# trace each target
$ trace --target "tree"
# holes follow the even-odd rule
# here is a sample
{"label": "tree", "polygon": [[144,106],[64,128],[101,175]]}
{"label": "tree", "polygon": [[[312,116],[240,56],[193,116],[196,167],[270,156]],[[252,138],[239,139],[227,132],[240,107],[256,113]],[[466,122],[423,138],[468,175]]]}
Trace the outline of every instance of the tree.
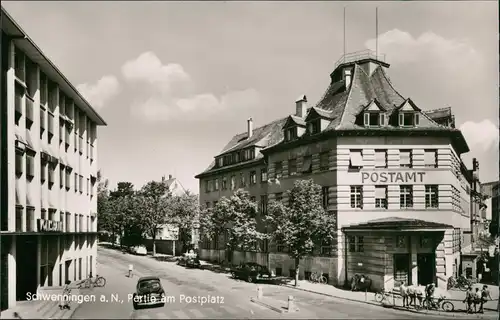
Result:
{"label": "tree", "polygon": [[230,198],[222,197],[213,208],[206,209],[200,217],[200,224],[204,234],[210,238],[223,234],[226,234],[226,248],[230,258],[231,254],[234,250],[249,251],[255,248],[256,241],[265,239],[266,235],[258,230],[257,222],[256,220],[258,211],[257,204],[250,200],[249,193],[239,188]]}
{"label": "tree", "polygon": [[172,215],[169,213],[171,198],[171,193],[167,186],[164,182],[151,181],[144,185],[138,194],[137,203],[137,208],[140,208],[141,224],[145,233],[151,237],[153,242],[153,257],[156,253],[156,238],[159,231],[167,224],[167,218]]}
{"label": "tree", "polygon": [[182,248],[186,248],[191,241],[191,231],[193,226],[193,222],[197,217],[199,212],[198,195],[192,194],[188,191],[185,195],[171,197],[169,205],[170,209],[169,211],[168,224],[179,229],[179,240],[182,244]]}
{"label": "tree", "polygon": [[335,240],[337,228],[335,217],[326,213],[322,205],[322,196],[321,187],[313,182],[313,180],[297,180],[292,189],[287,191],[290,203],[286,205],[281,202],[271,201],[268,207],[268,213],[265,220],[270,228],[269,236],[272,240],[281,241],[289,248],[288,255],[295,260],[295,286],[298,286],[299,265],[302,258],[312,253],[315,246],[320,246],[323,241],[328,241],[332,242]]}

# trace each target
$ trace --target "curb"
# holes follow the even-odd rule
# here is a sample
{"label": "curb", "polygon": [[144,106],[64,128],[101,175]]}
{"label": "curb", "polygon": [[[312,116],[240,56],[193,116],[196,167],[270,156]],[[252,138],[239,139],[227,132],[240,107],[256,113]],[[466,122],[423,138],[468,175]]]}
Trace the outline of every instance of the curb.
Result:
{"label": "curb", "polygon": [[[297,290],[334,298],[348,301],[352,302],[361,303],[372,305],[380,307],[389,308],[375,302],[358,300],[344,297],[337,296],[325,293],[319,292],[290,285],[283,285],[283,286]],[[433,313],[416,311],[412,310],[400,309],[392,307],[390,309],[402,312],[410,312],[414,313],[432,315],[432,316],[448,318],[465,318],[465,317],[469,318],[472,314],[467,314],[461,315],[450,313],[451,314]],[[480,316],[476,314],[476,318],[478,319],[487,318],[483,314]]]}
{"label": "curb", "polygon": [[267,308],[274,311],[279,313],[282,314],[286,312],[286,311],[280,308],[275,307],[269,304],[262,302],[262,301],[255,298],[250,298],[250,301],[259,305]]}

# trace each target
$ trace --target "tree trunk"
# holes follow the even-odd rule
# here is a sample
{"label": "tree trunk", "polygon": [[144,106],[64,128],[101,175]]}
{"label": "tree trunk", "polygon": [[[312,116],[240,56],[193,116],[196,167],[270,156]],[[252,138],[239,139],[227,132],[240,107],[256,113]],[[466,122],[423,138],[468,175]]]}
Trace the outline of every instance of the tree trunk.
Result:
{"label": "tree trunk", "polygon": [[295,258],[295,287],[299,286],[298,285],[299,275],[300,270],[299,263],[300,265],[300,260],[299,258]]}
{"label": "tree trunk", "polygon": [[157,237],[153,236],[152,241],[152,256],[154,257],[156,254],[156,238]]}

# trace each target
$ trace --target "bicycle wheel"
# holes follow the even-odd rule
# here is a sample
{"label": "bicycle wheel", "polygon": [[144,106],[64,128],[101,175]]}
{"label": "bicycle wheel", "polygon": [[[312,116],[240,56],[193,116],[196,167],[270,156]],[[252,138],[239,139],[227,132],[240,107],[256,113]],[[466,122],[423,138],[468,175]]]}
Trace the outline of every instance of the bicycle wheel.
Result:
{"label": "bicycle wheel", "polygon": [[320,284],[324,284],[328,282],[327,281],[326,277],[322,276],[321,275],[318,279],[318,281]]}
{"label": "bicycle wheel", "polygon": [[384,292],[379,292],[375,293],[375,301],[381,303],[384,299]]}
{"label": "bicycle wheel", "polygon": [[95,285],[98,287],[104,287],[106,283],[106,280],[102,277],[98,277],[95,282]]}
{"label": "bicycle wheel", "polygon": [[449,301],[444,301],[441,306],[442,310],[446,312],[450,312],[454,311],[454,307],[453,303],[452,303]]}

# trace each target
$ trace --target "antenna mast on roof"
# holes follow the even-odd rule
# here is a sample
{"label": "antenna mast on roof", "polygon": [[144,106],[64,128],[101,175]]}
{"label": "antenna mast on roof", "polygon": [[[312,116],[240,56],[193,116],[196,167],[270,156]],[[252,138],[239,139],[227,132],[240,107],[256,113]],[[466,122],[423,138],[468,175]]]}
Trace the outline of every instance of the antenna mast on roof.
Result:
{"label": "antenna mast on roof", "polygon": [[343,18],[344,22],[343,29],[343,41],[344,57],[344,61],[345,63],[346,47],[346,8],[344,5]]}
{"label": "antenna mast on roof", "polygon": [[376,7],[376,40],[375,38],[376,42],[376,60],[378,60],[378,7]]}

